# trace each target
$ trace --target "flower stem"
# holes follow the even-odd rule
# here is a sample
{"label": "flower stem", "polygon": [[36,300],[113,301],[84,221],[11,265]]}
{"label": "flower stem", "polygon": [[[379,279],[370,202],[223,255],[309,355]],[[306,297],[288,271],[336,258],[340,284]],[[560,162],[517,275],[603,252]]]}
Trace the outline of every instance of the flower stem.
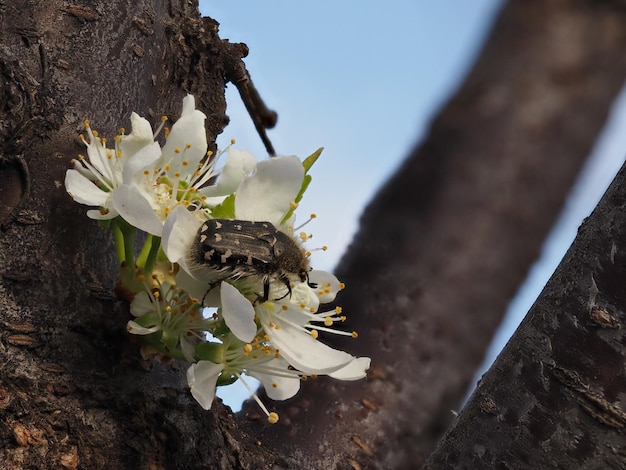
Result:
{"label": "flower stem", "polygon": [[112,229],[114,238],[117,257],[120,264],[121,264],[125,261],[124,240],[124,236],[120,227],[115,221],[117,220],[115,218],[110,225]]}
{"label": "flower stem", "polygon": [[149,234],[137,259],[137,263],[147,277],[151,276],[155,263],[156,263],[161,245],[161,238]]}

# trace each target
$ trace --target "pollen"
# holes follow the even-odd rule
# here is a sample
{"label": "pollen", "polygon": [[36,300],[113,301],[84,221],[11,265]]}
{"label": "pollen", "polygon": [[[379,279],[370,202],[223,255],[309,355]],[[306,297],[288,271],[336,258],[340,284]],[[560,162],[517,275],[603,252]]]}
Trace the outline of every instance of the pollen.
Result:
{"label": "pollen", "polygon": [[89,128],[90,124],[90,121],[87,119],[86,118],[83,122],[83,126],[85,130]]}
{"label": "pollen", "polygon": [[342,308],[341,306],[337,306],[336,308],[335,306],[335,310],[336,314],[341,314],[342,312]]}
{"label": "pollen", "polygon": [[286,311],[287,309],[288,311],[288,306],[284,304],[281,306],[282,309]]}
{"label": "pollen", "polygon": [[267,419],[270,424],[276,424],[279,420],[279,415],[275,412],[271,412],[268,416],[268,418]]}
{"label": "pollen", "polygon": [[351,334],[351,335],[353,338],[357,338],[358,337],[358,333],[355,331],[354,330]]}
{"label": "pollen", "polygon": [[187,149],[191,148],[191,144],[187,143],[185,147]]}
{"label": "pollen", "polygon": [[243,349],[245,353],[248,353],[252,351],[252,346],[249,344],[245,344],[247,345],[244,345]]}
{"label": "pollen", "polygon": [[310,214],[310,219],[314,219],[318,216],[314,213]]}
{"label": "pollen", "polygon": [[294,201],[290,201],[290,206],[292,209],[296,209],[298,206],[298,204]]}
{"label": "pollen", "polygon": [[341,290],[345,288],[345,284],[343,283],[339,283],[338,289],[339,288]]}
{"label": "pollen", "polygon": [[332,326],[333,322],[332,318],[330,317],[325,317],[324,321],[324,325],[328,327],[331,326]]}
{"label": "pollen", "polygon": [[316,330],[311,330],[310,333],[313,338],[317,339],[319,335],[318,331]]}
{"label": "pollen", "polygon": [[148,170],[144,170],[144,174],[145,176],[149,176],[150,175],[150,171]]}
{"label": "pollen", "polygon": [[[182,164],[183,167],[187,167],[189,164],[189,162],[187,161],[183,161]],[[189,148],[189,147],[190,146],[186,147]]]}
{"label": "pollen", "polygon": [[324,245],[322,247],[322,251],[326,251],[328,250],[328,246]]}
{"label": "pollen", "polygon": [[124,135],[125,133],[125,128],[121,127],[120,129],[119,127],[119,133],[120,135]]}
{"label": "pollen", "polygon": [[181,151],[180,147],[175,147],[174,152],[178,154],[179,153],[181,153]]}
{"label": "pollen", "polygon": [[233,145],[237,142],[236,141],[233,137],[230,142],[231,142],[231,145]]}

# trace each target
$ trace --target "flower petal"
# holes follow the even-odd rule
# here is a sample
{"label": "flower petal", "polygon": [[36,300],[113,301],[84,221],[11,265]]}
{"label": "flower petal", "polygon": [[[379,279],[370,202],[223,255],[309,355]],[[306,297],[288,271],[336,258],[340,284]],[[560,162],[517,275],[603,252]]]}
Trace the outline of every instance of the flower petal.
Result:
{"label": "flower petal", "polygon": [[298,157],[275,157],[268,160],[259,162],[254,173],[242,182],[237,191],[235,201],[235,212],[238,219],[257,221],[268,221],[278,226],[290,208],[290,204],[297,196],[300,190],[304,176],[304,169]]}
{"label": "flower petal", "polygon": [[252,154],[246,151],[230,148],[228,152],[225,164],[221,170],[220,175],[215,185],[207,186],[198,192],[208,197],[223,196],[235,192],[244,179],[256,165],[256,159]]}
{"label": "flower petal", "polygon": [[257,327],[254,321],[255,311],[249,300],[240,293],[238,289],[226,282],[221,282],[221,295],[222,313],[225,323],[234,335],[243,342],[248,343],[254,339],[257,331]]}
{"label": "flower petal", "polygon": [[141,291],[135,295],[130,305],[130,310],[131,314],[135,317],[140,317],[146,314],[150,313],[154,311],[155,307],[149,295],[146,291]]}
{"label": "flower petal", "polygon": [[107,212],[103,213],[99,210],[87,210],[87,216],[92,219],[97,220],[109,220],[115,218],[120,214],[112,208],[108,208]]}
{"label": "flower petal", "polygon": [[127,331],[132,334],[143,335],[147,335],[159,331],[160,327],[156,326],[149,328],[144,327],[132,320],[127,322]]}
{"label": "flower petal", "polygon": [[183,263],[195,240],[198,230],[203,223],[195,217],[183,206],[178,205],[168,216],[162,229],[162,243],[163,249],[169,260],[176,263]]}
{"label": "flower petal", "polygon": [[274,315],[269,315],[260,307],[257,311],[260,320],[273,345],[288,362],[295,368],[307,374],[327,374],[340,369],[353,360],[353,356],[340,350],[335,350],[315,339],[309,334]]}
{"label": "flower petal", "polygon": [[123,184],[130,184],[134,176],[140,176],[144,169],[151,168],[161,155],[161,148],[157,142],[152,142],[152,143],[144,146],[131,156],[130,156],[123,169]]}
{"label": "flower petal", "polygon": [[204,410],[210,409],[215,396],[216,384],[219,375],[224,368],[224,364],[216,364],[209,361],[201,361],[191,365],[187,371],[187,376],[188,384],[191,389],[192,395]]}
{"label": "flower petal", "polygon": [[355,358],[346,366],[334,372],[327,374],[331,377],[336,379],[349,381],[358,380],[366,377],[366,373],[370,366],[371,359],[367,357],[358,357],[360,358]]}
{"label": "flower petal", "polygon": [[[200,111],[195,109],[195,101],[193,95],[187,95],[183,100],[183,111],[180,117],[173,126],[167,138],[163,151],[164,163],[169,164],[173,171],[178,171],[182,166],[183,161],[188,162],[188,168],[195,168],[202,158],[206,157],[207,145],[206,132],[204,124],[206,115]],[[177,148],[180,153],[176,152]]]}
{"label": "flower petal", "polygon": [[87,205],[92,206],[104,207],[106,204],[111,194],[100,189],[96,184],[74,169],[70,169],[66,171],[65,186],[67,191],[76,202]]}
{"label": "flower petal", "polygon": [[343,284],[332,274],[328,272],[320,270],[313,270],[309,272],[309,282],[316,285],[314,290],[319,299],[320,303],[329,303],[335,300],[337,293],[343,288]]}
{"label": "flower petal", "polygon": [[[285,400],[291,398],[299,391],[301,379],[296,374],[292,377],[286,377],[278,375],[273,375],[252,370],[248,370],[247,374],[255,378],[261,382],[269,398],[276,400]],[[289,365],[283,358],[273,359],[264,365],[264,368],[269,369],[273,368],[278,370],[283,369],[287,373]]]}
{"label": "flower petal", "polygon": [[163,223],[160,218],[156,215],[150,203],[136,186],[122,185],[116,189],[112,195],[112,205],[129,224],[139,229],[160,237],[163,229]]}
{"label": "flower petal", "polygon": [[120,143],[120,149],[122,153],[122,158],[128,158],[135,154],[143,147],[150,144],[154,141],[152,128],[149,122],[144,118],[133,112],[131,115],[131,125],[132,129],[130,134],[128,135],[121,136]]}

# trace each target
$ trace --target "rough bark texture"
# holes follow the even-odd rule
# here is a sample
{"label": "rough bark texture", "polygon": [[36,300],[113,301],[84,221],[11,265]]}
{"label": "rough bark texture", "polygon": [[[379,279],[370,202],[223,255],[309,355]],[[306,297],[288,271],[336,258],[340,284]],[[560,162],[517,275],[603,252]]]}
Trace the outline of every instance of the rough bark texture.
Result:
{"label": "rough bark texture", "polygon": [[[467,82],[434,123],[430,135],[366,211],[360,233],[338,271],[349,287],[340,300],[362,337],[345,345],[352,353],[374,357],[369,381],[346,384],[322,380],[306,383],[303,394],[280,408],[282,421],[270,428],[252,407],[236,418],[217,402],[209,414],[201,410],[188,395],[180,365],[144,364],[137,359],[137,346],[125,333],[128,309],[111,295],[117,272],[108,232],[99,229],[65,193],[62,183],[69,160],[83,150],[76,137],[86,116],[102,134],[112,136],[134,110],[156,121],[164,113],[175,119],[185,92],[195,93],[207,118],[210,141],[225,125],[224,80],[241,81],[244,47],[220,40],[215,21],[199,18],[195,4],[187,1],[100,1],[69,3],[61,0],[0,2],[0,244],[0,468],[391,468],[413,468],[423,461],[451,419],[449,410],[457,406],[510,297],[525,274],[606,117],[611,102],[626,75],[625,39],[626,17],[610,2],[513,0],[502,12],[487,46]],[[569,375],[575,363],[557,363],[552,376],[580,395],[587,381],[584,374]]]}
{"label": "rough bark texture", "polygon": [[626,375],[623,367],[626,362],[626,192],[626,166],[621,171],[592,215],[584,222],[574,243],[524,321],[479,386],[461,414],[428,461],[423,469],[459,468],[474,469],[553,468],[626,469]]}
{"label": "rough bark texture", "polygon": [[[220,41],[214,20],[201,20],[193,1],[100,1],[77,3],[31,0],[0,3],[0,137],[3,229],[0,233],[0,469],[37,468],[203,468],[251,466],[250,458],[262,458],[255,441],[242,438],[233,418],[217,403],[214,414],[204,412],[192,402],[179,365],[142,364],[136,346],[124,331],[129,310],[112,296],[118,270],[109,233],[85,217],[85,208],[71,202],[62,185],[69,160],[85,150],[77,137],[87,116],[103,136],[113,137],[120,125],[128,124],[133,109],[157,123],[162,113],[176,119],[186,91],[199,97],[199,106],[207,115],[208,139],[213,140],[226,124],[224,91],[225,79],[247,48]],[[248,444],[253,451],[239,451]]]}

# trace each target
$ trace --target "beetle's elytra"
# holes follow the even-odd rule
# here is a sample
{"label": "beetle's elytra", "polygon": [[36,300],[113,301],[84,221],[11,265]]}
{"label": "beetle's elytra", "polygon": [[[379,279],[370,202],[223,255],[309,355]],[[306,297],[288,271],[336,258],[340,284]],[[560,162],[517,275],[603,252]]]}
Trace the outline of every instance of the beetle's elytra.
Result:
{"label": "beetle's elytra", "polygon": [[308,282],[309,261],[300,245],[289,235],[280,231],[270,222],[257,222],[241,220],[219,219],[212,219],[205,222],[198,231],[194,256],[194,261],[210,272],[210,277],[218,282],[228,279],[237,279],[256,276],[263,280],[263,301],[268,300],[270,280],[275,278],[281,281],[288,289],[287,295],[291,295],[290,277],[297,276],[301,282]]}

